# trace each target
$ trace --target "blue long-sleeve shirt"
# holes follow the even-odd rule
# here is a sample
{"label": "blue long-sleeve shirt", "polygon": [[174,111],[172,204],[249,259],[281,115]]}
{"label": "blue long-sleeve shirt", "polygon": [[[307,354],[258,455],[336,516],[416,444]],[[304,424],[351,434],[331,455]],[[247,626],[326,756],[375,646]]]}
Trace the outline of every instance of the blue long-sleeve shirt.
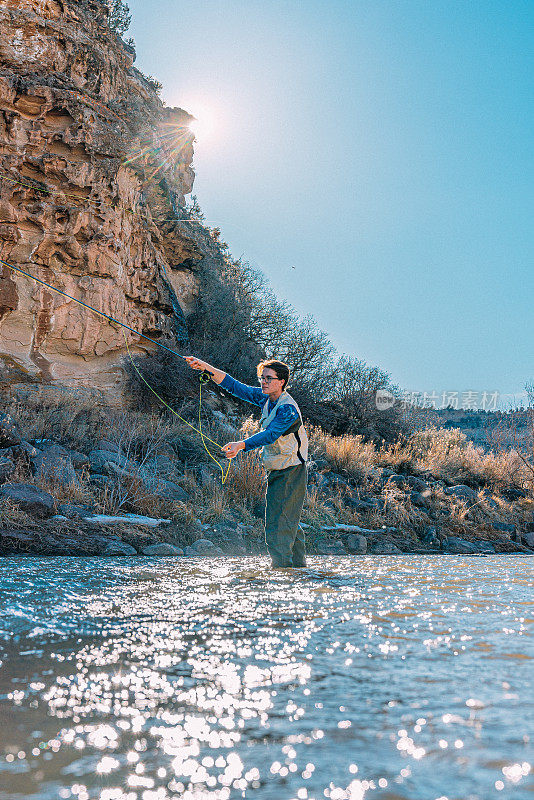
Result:
{"label": "blue long-sleeve shirt", "polygon": [[[277,410],[275,416],[266,429],[245,439],[245,451],[270,444],[286,432],[299,417],[297,410],[293,405],[282,405]],[[263,409],[267,398],[260,388],[243,384],[227,374],[220,385],[224,389],[234,396]],[[269,399],[268,410],[270,414],[277,402]]]}

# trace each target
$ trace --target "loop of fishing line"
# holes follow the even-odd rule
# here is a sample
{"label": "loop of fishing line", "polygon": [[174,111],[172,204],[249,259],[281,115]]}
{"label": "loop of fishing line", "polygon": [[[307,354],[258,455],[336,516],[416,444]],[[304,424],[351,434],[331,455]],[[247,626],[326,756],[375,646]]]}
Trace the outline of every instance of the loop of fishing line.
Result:
{"label": "loop of fishing line", "polygon": [[163,399],[143,376],[134,361],[132,356],[124,329],[129,330],[137,336],[145,339],[178,357],[186,361],[185,357],[163,344],[137,331],[126,324],[55,287],[43,280],[1,259],[0,263],[17,273],[24,276],[95,313],[111,322],[121,326],[123,330],[127,352],[134,369],[141,380],[166,408],[175,416],[193,430],[199,434],[205,450],[221,471],[221,478],[222,484],[226,483],[232,461],[228,460],[228,466],[225,472],[223,465],[210,451],[206,443],[208,441],[221,450],[222,446],[205,434],[202,429],[202,386],[210,377],[207,372],[201,372],[199,390],[199,427],[197,428],[184,418]]}
{"label": "loop of fishing line", "polygon": [[169,411],[187,425],[193,430],[199,433],[204,448],[210,457],[217,465],[221,472],[221,478],[223,486],[228,476],[231,463],[229,459],[226,473],[221,463],[212,454],[204,441],[210,442],[222,450],[222,448],[219,444],[203,433],[202,428],[201,410],[202,408],[202,386],[204,382],[208,382],[204,378],[204,372],[199,377],[199,406],[198,413],[199,425],[198,429],[186,420],[177,412],[163,399],[143,376],[135,363],[131,354],[125,331],[123,330],[126,347],[130,360],[134,369],[141,380]]}

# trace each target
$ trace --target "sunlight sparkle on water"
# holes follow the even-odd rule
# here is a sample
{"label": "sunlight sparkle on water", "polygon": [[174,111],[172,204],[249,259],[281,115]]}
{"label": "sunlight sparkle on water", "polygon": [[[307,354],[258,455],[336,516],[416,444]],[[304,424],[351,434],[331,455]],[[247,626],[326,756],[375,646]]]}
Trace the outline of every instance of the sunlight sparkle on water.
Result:
{"label": "sunlight sparkle on water", "polygon": [[267,573],[261,559],[192,562],[168,559],[153,573],[130,563],[72,559],[69,569],[58,559],[6,560],[0,566],[3,613],[0,617],[0,675],[6,682],[0,710],[0,788],[0,800],[171,800],[230,800],[235,797],[349,800],[380,800],[384,792],[417,800],[462,796],[482,800],[495,795],[516,800],[510,791],[532,793],[532,749],[527,731],[532,727],[531,615],[525,614],[528,558],[461,560],[461,583],[457,561],[400,556],[394,560],[368,557],[314,560],[311,571],[293,576]]}

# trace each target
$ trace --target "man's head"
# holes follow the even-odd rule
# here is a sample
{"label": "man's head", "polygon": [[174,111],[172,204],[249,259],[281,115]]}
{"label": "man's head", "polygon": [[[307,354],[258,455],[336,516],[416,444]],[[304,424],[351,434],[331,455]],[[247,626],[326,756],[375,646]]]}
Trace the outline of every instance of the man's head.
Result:
{"label": "man's head", "polygon": [[274,359],[269,359],[258,364],[257,369],[257,374],[263,393],[271,397],[276,398],[280,396],[287,386],[290,375],[290,368],[284,363]]}

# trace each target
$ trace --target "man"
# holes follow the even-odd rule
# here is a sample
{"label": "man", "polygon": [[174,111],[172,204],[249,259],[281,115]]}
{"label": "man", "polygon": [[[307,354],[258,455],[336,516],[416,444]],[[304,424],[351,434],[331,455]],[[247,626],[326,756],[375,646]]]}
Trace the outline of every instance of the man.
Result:
{"label": "man", "polygon": [[247,451],[261,446],[264,466],[267,473],[267,484],[265,522],[266,543],[274,568],[306,566],[304,533],[298,527],[306,490],[306,464],[308,452],[308,441],[298,406],[286,389],[290,374],[288,366],[282,362],[273,359],[261,362],[256,369],[261,388],[251,386],[241,383],[226,373],[195,357],[190,356],[185,359],[193,369],[208,371],[216,383],[233,395],[262,409],[260,423],[262,430],[256,434],[243,440],[226,444],[222,449],[228,458],[234,458],[242,450]]}

